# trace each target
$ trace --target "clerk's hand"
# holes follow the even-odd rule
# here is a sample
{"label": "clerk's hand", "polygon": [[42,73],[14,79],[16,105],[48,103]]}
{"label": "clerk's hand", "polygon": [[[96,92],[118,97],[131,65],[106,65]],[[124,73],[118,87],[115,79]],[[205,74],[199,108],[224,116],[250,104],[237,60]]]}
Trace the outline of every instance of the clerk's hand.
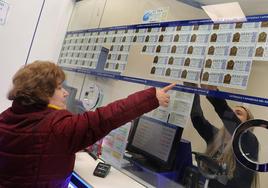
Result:
{"label": "clerk's hand", "polygon": [[160,106],[167,107],[168,107],[168,106],[170,99],[170,95],[166,93],[170,90],[177,84],[175,83],[173,83],[161,89],[157,89],[156,92],[156,96],[158,100]]}

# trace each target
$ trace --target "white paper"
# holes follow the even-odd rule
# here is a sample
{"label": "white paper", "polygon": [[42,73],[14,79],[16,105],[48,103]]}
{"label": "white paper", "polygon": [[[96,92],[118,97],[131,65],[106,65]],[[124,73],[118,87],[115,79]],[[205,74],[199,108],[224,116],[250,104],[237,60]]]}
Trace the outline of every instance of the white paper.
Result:
{"label": "white paper", "polygon": [[217,70],[224,70],[226,66],[226,64],[227,58],[207,58],[205,62],[204,68],[206,69]]}
{"label": "white paper", "polygon": [[221,72],[211,72],[207,71],[203,73],[202,76],[201,83],[206,84],[219,86],[222,85],[223,75],[223,73]]}
{"label": "white paper", "polygon": [[167,122],[174,125],[181,127],[185,127],[186,123],[189,118],[191,110],[194,97],[194,94],[190,93],[186,93],[179,91],[169,91],[170,96],[170,100],[169,107],[167,108],[160,107],[148,114],[151,118],[157,119],[163,122]]}
{"label": "white paper", "polygon": [[111,132],[105,137],[104,137],[102,145],[102,153],[101,157],[107,162],[115,166],[120,168],[123,159],[123,155],[124,155],[128,137],[130,129],[131,123],[128,123],[116,129]]}
{"label": "white paper", "polygon": [[170,77],[175,78],[179,78],[181,74],[181,71],[183,70],[179,69],[171,69],[171,72]]}
{"label": "white paper", "polygon": [[174,125],[180,126],[181,127],[185,127],[185,126],[187,122],[188,117],[184,115],[179,114],[174,112],[173,111],[170,115],[169,122],[170,123]]}

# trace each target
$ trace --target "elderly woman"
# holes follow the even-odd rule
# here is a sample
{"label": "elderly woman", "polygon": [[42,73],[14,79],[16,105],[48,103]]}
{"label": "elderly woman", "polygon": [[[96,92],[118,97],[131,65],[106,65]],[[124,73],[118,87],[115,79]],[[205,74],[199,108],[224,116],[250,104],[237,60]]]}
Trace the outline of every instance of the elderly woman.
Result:
{"label": "elderly woman", "polygon": [[100,108],[93,112],[91,111],[76,115],[72,114],[66,110],[66,98],[69,94],[62,86],[65,76],[64,72],[54,63],[43,61],[37,61],[20,69],[15,75],[13,79],[13,86],[8,95],[8,99],[13,101],[12,106],[0,114],[0,187],[67,187],[74,166],[75,156],[76,152],[92,144],[106,135],[112,130],[139,116],[160,106],[168,106],[169,100],[169,96],[166,92],[176,84],[172,84],[161,89],[150,88],[133,94],[124,99],[119,100]]}

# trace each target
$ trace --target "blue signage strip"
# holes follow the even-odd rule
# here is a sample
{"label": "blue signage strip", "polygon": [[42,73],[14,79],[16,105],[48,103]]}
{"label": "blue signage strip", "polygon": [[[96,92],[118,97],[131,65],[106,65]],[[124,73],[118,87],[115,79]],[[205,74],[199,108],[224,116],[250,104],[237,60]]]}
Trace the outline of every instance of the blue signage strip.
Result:
{"label": "blue signage strip", "polygon": [[[67,32],[67,34],[75,34],[91,32],[102,32],[118,30],[140,29],[148,28],[163,27],[172,27],[179,26],[194,25],[198,25],[213,24],[213,21],[209,19],[198,19],[194,20],[190,20],[174,21],[165,22],[151,23],[142,24],[130,25],[118,26],[102,28],[96,28],[83,30],[71,31]],[[246,18],[248,23],[249,22],[253,22],[268,21],[268,14],[264,14],[263,15],[259,15],[247,16]],[[232,22],[227,22],[230,23]]]}
{"label": "blue signage strip", "polygon": [[[196,94],[209,96],[226,99],[241,102],[258,105],[261,106],[268,106],[268,98],[264,98],[245,95],[226,92],[220,91],[209,90],[201,88],[197,88],[188,86],[180,85],[176,85],[173,89],[173,90]],[[97,72],[91,69],[80,68],[60,67],[64,70],[74,72],[89,74],[90,75],[102,77],[111,79],[124,81],[151,86],[158,87],[162,87],[166,86],[171,83],[157,81],[132,77],[118,75],[107,73]]]}

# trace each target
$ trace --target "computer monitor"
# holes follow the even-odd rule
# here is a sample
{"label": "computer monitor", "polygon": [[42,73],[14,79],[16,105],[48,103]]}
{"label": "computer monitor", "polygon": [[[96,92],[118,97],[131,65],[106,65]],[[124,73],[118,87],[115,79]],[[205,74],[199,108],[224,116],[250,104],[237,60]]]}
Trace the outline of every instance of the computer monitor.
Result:
{"label": "computer monitor", "polygon": [[67,98],[66,103],[67,108],[69,111],[74,113],[75,107],[75,98],[77,93],[77,89],[71,86],[69,86],[65,83],[63,87],[64,87],[64,88],[69,94]]}
{"label": "computer monitor", "polygon": [[77,89],[77,88],[70,86],[69,86],[65,83],[63,87],[64,87],[64,88],[69,94],[66,101],[67,110],[75,114],[79,114],[85,112],[86,110],[84,106],[83,105],[82,101],[76,99]]}
{"label": "computer monitor", "polygon": [[[166,171],[174,169],[174,165],[176,154],[183,130],[183,128],[148,117],[143,116],[133,121],[132,125],[133,125],[132,129],[130,133],[129,140],[127,148],[128,151],[139,154],[144,157],[143,164],[141,165],[147,165],[157,171]],[[142,162],[139,159],[138,162]]]}

